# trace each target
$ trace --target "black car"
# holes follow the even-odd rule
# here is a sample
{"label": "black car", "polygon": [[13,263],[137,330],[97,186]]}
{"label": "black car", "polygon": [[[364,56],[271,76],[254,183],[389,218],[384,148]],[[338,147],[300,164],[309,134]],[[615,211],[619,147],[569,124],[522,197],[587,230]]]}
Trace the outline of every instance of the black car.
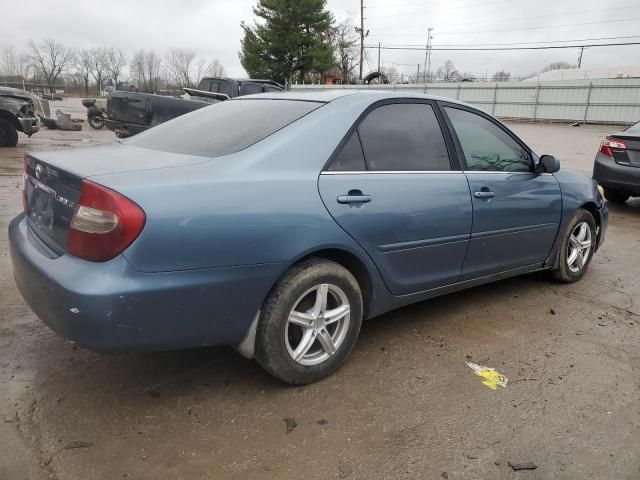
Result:
{"label": "black car", "polygon": [[631,197],[640,196],[640,121],[623,130],[605,137],[602,141],[594,163],[593,177],[604,189],[605,197],[610,201],[616,203],[624,203]]}
{"label": "black car", "polygon": [[119,91],[112,92],[108,97],[106,116],[104,123],[107,127],[115,132],[118,137],[129,137],[171,119],[214,103],[245,95],[285,90],[283,86],[271,80],[221,78],[213,77],[204,77],[199,83],[198,88],[182,88],[191,97],[187,99],[143,93]]}

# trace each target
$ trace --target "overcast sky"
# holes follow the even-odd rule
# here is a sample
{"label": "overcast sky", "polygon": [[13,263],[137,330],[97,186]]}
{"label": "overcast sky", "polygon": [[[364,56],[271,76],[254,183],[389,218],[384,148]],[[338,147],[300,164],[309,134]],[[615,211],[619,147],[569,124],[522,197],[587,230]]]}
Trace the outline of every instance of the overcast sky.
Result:
{"label": "overcast sky", "polygon": [[[258,0],[171,0],[110,0],[106,2],[58,0],[54,2],[31,0],[17,6],[10,0],[0,0],[3,14],[0,30],[0,47],[11,45],[19,49],[30,36],[36,41],[47,36],[79,48],[95,46],[116,46],[130,53],[140,48],[153,49],[161,53],[172,47],[195,49],[200,55],[219,59],[230,76],[243,76],[244,72],[238,59],[241,34],[240,21],[253,22],[252,7]],[[640,41],[640,1],[634,0],[451,0],[365,0],[365,28],[371,31],[366,43],[372,45],[425,45],[427,25],[433,27],[434,47],[449,45],[471,45],[524,42],[539,42],[639,35],[635,38],[605,40],[609,42]],[[504,68],[516,76],[536,71],[551,61],[576,62],[579,52],[575,49],[560,50],[495,52],[433,52],[432,65],[434,70],[448,58],[453,60],[458,70],[482,76]],[[585,49],[583,68],[607,68],[640,63],[640,46],[622,46]],[[382,62],[395,62],[398,72],[414,75],[418,64],[424,62],[424,52],[382,50]],[[338,19],[351,18],[359,24],[359,0],[328,0],[328,7]],[[377,67],[377,50],[368,50],[366,72]]]}

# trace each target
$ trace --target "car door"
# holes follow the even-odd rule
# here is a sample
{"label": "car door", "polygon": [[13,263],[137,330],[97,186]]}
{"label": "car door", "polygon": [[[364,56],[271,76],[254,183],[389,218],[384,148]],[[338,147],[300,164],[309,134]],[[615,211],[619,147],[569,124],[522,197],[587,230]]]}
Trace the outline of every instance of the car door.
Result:
{"label": "car door", "polygon": [[504,127],[490,117],[472,109],[450,104],[443,107],[454,134],[454,141],[471,190],[473,206],[473,227],[468,251],[463,268],[462,280],[478,277],[530,265],[542,264],[548,256],[557,234],[561,217],[562,202],[559,184],[552,174],[536,172],[532,152]]}
{"label": "car door", "polygon": [[374,261],[391,293],[401,295],[429,289],[455,282],[459,278],[471,230],[471,198],[466,178],[458,166],[449,134],[441,129],[442,115],[430,102],[414,103],[397,100],[393,103],[377,104],[351,129],[319,178],[319,190],[325,205],[338,224],[362,246]]}

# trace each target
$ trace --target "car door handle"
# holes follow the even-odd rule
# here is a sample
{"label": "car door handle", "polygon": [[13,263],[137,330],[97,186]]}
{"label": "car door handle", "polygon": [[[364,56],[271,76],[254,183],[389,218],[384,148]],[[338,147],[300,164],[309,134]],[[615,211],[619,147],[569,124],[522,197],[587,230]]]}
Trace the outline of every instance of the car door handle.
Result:
{"label": "car door handle", "polygon": [[474,197],[477,198],[491,198],[495,197],[495,193],[490,191],[477,191],[479,192],[474,192]]}
{"label": "car door handle", "polygon": [[371,201],[371,196],[364,194],[358,190],[349,191],[347,195],[341,195],[337,197],[337,202],[341,204],[363,203],[367,203]]}

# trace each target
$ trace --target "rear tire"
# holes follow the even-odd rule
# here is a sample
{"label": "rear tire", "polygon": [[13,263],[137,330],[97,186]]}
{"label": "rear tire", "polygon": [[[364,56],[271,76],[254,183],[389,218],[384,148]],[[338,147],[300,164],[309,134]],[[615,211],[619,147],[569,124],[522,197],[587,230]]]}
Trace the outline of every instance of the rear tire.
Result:
{"label": "rear tire", "polygon": [[604,187],[605,198],[609,201],[613,203],[624,203],[631,197],[628,193],[610,189]]}
{"label": "rear tire", "polygon": [[354,346],[362,323],[363,309],[362,295],[357,281],[349,271],[337,263],[322,259],[310,259],[291,268],[279,281],[266,299],[260,314],[256,335],[255,358],[262,367],[275,377],[289,384],[306,384],[318,381],[330,375],[342,365]]}
{"label": "rear tire", "polygon": [[11,123],[4,119],[0,119],[0,147],[15,147],[18,142],[18,133],[15,127]]}
{"label": "rear tire", "polygon": [[554,280],[564,283],[572,283],[581,279],[586,272],[593,256],[597,240],[596,235],[596,224],[592,214],[585,210],[579,209],[575,214],[568,226],[560,246],[558,264],[550,273]]}

